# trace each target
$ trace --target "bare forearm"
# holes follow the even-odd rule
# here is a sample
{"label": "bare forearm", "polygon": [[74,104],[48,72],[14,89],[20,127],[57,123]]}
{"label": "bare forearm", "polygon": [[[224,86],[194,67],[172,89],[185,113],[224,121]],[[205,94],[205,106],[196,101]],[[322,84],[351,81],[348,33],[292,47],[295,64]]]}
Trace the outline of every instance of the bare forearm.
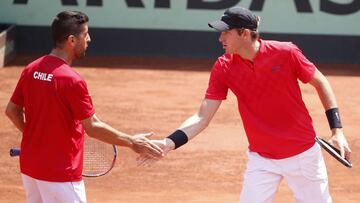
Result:
{"label": "bare forearm", "polygon": [[208,126],[214,115],[218,109],[221,103],[221,100],[214,100],[204,99],[197,113],[190,117],[184,122],[182,124],[178,129],[178,130],[171,134],[166,138],[166,141],[167,145],[171,146],[170,149],[174,149],[179,147],[184,144],[189,140],[193,138],[206,128]]}
{"label": "bare forearm", "polygon": [[[184,139],[180,139],[184,141],[182,142],[187,142],[192,139],[207,127],[209,122],[202,118],[197,114],[195,114],[187,119],[178,129],[181,132],[176,132],[176,131],[171,135],[176,136],[174,135],[178,133],[179,133],[187,137]],[[167,146],[165,150],[163,150],[167,152],[176,148],[176,145],[173,139],[175,138],[171,138],[171,140],[168,136],[166,139],[165,137],[165,145]],[[179,136],[179,135],[175,135],[177,136]]]}
{"label": "bare forearm", "polygon": [[332,108],[338,107],[337,106],[337,104],[335,96],[331,87],[329,83],[327,81],[324,83],[322,83],[320,87],[316,88],[317,91],[323,106],[325,110]]}
{"label": "bare forearm", "polygon": [[179,128],[181,130],[186,134],[189,140],[190,140],[193,138],[205,129],[209,124],[209,120],[206,119],[202,117],[198,117],[200,116],[198,114],[194,114],[194,115],[190,117],[183,123],[181,125]]}
{"label": "bare forearm", "polygon": [[21,107],[18,106],[11,102],[9,102],[6,109],[5,113],[9,119],[15,126],[19,131],[23,132],[25,124],[24,115],[24,113]]}
{"label": "bare forearm", "polygon": [[330,84],[323,74],[318,71],[317,71],[314,76],[313,80],[310,82],[315,88],[317,92],[323,106],[325,110],[329,110],[328,109],[337,107],[337,104],[335,96]]}
{"label": "bare forearm", "polygon": [[98,121],[99,122],[94,122],[91,128],[87,130],[87,134],[90,136],[100,140],[104,142],[117,145],[131,147],[132,143],[130,135],[128,135],[117,130],[113,128],[104,122]]}
{"label": "bare forearm", "polygon": [[84,127],[88,135],[104,142],[117,145],[129,147],[136,152],[140,154],[146,154],[150,156],[159,158],[163,156],[163,151],[156,145],[152,143],[147,137],[151,136],[154,133],[147,133],[134,135],[132,136],[117,130],[105,123],[100,121],[95,114],[86,119],[82,120],[82,124]]}
{"label": "bare forearm", "polygon": [[8,116],[8,117],[15,126],[19,131],[23,132],[25,123],[24,120],[24,119],[23,115],[18,115],[20,116]]}

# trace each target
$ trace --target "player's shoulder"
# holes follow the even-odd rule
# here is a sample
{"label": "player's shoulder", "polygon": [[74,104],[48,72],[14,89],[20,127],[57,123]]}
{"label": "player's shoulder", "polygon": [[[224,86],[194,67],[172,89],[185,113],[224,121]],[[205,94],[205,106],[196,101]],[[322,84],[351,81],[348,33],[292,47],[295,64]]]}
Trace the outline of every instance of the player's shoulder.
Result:
{"label": "player's shoulder", "polygon": [[28,65],[24,68],[26,69],[30,69],[36,67],[40,64],[42,64],[40,63],[44,60],[45,56],[42,56],[38,58],[27,64]]}
{"label": "player's shoulder", "polygon": [[269,51],[286,51],[284,52],[290,51],[294,49],[298,49],[298,48],[293,42],[289,41],[285,41],[267,40],[261,40],[261,44],[262,43],[264,48]]}
{"label": "player's shoulder", "polygon": [[65,61],[60,58],[56,57],[57,56],[46,55],[40,59],[40,66],[47,67],[46,70],[50,72],[47,72],[53,74],[53,78],[58,81],[60,81],[66,83],[76,83],[83,80],[83,79],[79,73],[72,67],[65,62]]}
{"label": "player's shoulder", "polygon": [[223,54],[223,55],[218,57],[216,61],[216,65],[221,66],[228,66],[233,63],[234,59],[234,54]]}
{"label": "player's shoulder", "polygon": [[72,67],[67,64],[62,64],[64,65],[60,66],[56,72],[57,74],[58,75],[64,78],[71,78],[75,80],[79,80],[82,79],[81,75]]}
{"label": "player's shoulder", "polygon": [[80,74],[73,68],[65,64],[56,71],[54,75],[58,80],[63,82],[64,83],[68,83],[69,85],[73,85],[80,82],[84,82],[84,80]]}
{"label": "player's shoulder", "polygon": [[237,63],[234,63],[235,55],[233,54],[223,54],[223,55],[218,57],[214,64],[212,68],[212,72],[223,73],[228,73],[232,66]]}
{"label": "player's shoulder", "polygon": [[68,66],[67,62],[62,59],[55,56],[47,55],[42,58],[42,66],[43,66],[47,67],[48,71],[51,71],[55,78],[62,79],[73,80],[77,81],[82,79],[79,73],[75,71],[75,69],[69,65]]}
{"label": "player's shoulder", "polygon": [[23,75],[31,74],[34,70],[35,69],[37,69],[42,62],[44,60],[45,56],[42,56],[34,60],[26,65],[22,72],[22,76]]}

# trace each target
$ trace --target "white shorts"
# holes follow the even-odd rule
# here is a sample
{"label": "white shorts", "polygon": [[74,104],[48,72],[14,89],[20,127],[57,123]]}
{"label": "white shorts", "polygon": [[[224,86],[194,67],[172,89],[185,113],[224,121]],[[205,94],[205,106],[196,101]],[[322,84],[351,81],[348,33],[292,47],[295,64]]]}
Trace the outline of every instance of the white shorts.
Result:
{"label": "white shorts", "polygon": [[314,146],[304,152],[286,159],[269,159],[261,156],[257,153],[253,152],[248,152],[248,158],[249,158],[244,176],[244,181],[242,191],[240,195],[240,203],[268,203],[272,202],[281,180],[284,178],[295,197],[296,203],[331,203],[332,201],[329,192],[326,166],[322,156],[320,146],[316,143]]}
{"label": "white shorts", "polygon": [[21,173],[23,184],[25,188],[27,203],[86,203],[86,198],[84,182],[83,181],[73,182],[51,182],[35,179],[31,177]]}

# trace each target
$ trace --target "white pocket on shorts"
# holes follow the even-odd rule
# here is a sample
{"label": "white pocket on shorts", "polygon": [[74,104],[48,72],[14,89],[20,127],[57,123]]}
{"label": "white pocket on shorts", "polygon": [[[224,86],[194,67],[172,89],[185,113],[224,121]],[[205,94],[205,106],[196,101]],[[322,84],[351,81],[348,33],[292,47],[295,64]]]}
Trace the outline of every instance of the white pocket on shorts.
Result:
{"label": "white pocket on shorts", "polygon": [[324,160],[321,153],[321,148],[316,142],[311,148],[302,153],[298,155],[299,159],[300,168],[302,175],[310,180],[314,180],[314,181],[318,180],[327,179],[327,172]]}
{"label": "white pocket on shorts", "polygon": [[259,155],[258,153],[254,152],[247,151],[247,154],[249,159],[247,165],[247,169],[245,169],[249,172],[255,171],[257,170],[261,170],[265,168],[266,162],[267,160]]}

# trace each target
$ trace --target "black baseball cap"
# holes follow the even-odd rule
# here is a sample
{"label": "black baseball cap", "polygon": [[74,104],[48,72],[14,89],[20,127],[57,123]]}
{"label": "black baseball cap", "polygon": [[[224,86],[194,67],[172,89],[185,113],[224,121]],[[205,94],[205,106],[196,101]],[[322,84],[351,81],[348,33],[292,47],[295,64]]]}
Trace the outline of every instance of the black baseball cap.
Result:
{"label": "black baseball cap", "polygon": [[208,23],[208,26],[220,32],[235,28],[246,28],[252,30],[256,30],[257,28],[257,16],[247,9],[242,7],[231,7],[226,10],[221,18],[221,20],[215,21]]}

